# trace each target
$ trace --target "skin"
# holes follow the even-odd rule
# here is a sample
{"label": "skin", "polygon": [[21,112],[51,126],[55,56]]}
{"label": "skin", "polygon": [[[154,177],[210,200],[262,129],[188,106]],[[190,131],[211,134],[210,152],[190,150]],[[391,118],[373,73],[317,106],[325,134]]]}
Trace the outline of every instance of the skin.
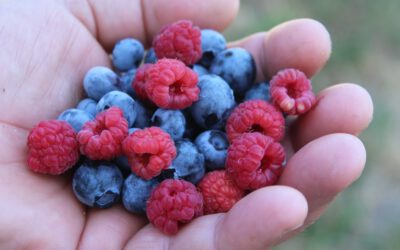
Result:
{"label": "skin", "polygon": [[[148,44],[163,24],[184,18],[190,19],[203,28],[224,29],[234,19],[240,3],[236,0],[207,1],[203,0],[184,1],[140,0],[119,0],[118,4],[107,0],[22,0],[18,1],[4,0],[0,2],[0,66],[0,107],[0,177],[0,244],[0,249],[243,249],[266,249],[295,235],[306,228],[321,215],[332,200],[359,177],[365,165],[366,153],[363,144],[356,136],[366,128],[372,119],[373,107],[370,95],[360,86],[350,83],[333,85],[319,93],[316,108],[292,123],[289,128],[290,134],[284,143],[291,155],[279,185],[260,189],[250,194],[239,202],[227,213],[201,217],[186,226],[175,236],[169,237],[159,232],[144,219],[129,213],[119,206],[106,210],[88,209],[78,203],[73,195],[69,175],[55,177],[33,174],[26,166],[26,140],[29,130],[41,120],[54,118],[65,109],[75,106],[82,97],[82,80],[85,72],[94,66],[110,66],[107,54],[118,39],[130,36],[136,37]],[[258,33],[231,45],[244,47],[253,53],[257,64],[259,81],[270,77],[281,68],[296,67],[312,76],[323,67],[329,56],[331,49],[330,37],[324,26],[315,20],[301,19],[281,24],[270,31]]]}

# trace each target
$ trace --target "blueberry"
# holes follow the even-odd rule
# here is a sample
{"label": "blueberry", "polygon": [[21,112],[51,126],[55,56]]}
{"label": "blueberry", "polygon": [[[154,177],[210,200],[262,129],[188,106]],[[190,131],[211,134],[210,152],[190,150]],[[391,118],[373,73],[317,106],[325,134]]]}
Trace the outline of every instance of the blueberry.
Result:
{"label": "blueberry", "polygon": [[229,147],[229,143],[226,135],[224,132],[217,130],[209,130],[200,134],[195,140],[195,144],[199,150],[205,157],[205,162],[207,169],[211,170],[222,169],[225,167],[225,161],[227,153],[227,148]]}
{"label": "blueberry", "polygon": [[[120,156],[115,158],[115,162],[125,177],[132,173],[130,165],[126,156]],[[139,129],[137,128],[129,128],[128,132],[131,134],[135,131]]]}
{"label": "blueberry", "polygon": [[219,129],[224,127],[226,120],[231,112],[235,105],[235,102],[232,89],[229,86],[222,78],[216,75],[205,75],[200,77],[198,85],[201,90],[199,96],[199,100],[193,104],[190,108],[191,114],[194,119],[199,126],[203,128],[210,129]]}
{"label": "blueberry", "polygon": [[119,169],[113,164],[106,162],[98,162],[86,161],[75,171],[72,183],[73,187],[73,191],[77,198],[84,204],[91,207],[106,208],[110,207],[118,201],[119,201],[123,182],[123,176]]}
{"label": "blueberry", "polygon": [[72,108],[73,109],[68,109],[63,112],[59,115],[57,119],[60,120],[68,122],[74,129],[77,133],[81,130],[83,126],[86,122],[94,119],[94,117],[90,114],[83,110]]}
{"label": "blueberry", "polygon": [[192,140],[194,140],[204,129],[197,125],[197,124],[191,114],[190,109],[191,108],[189,108],[182,110],[182,111],[185,117],[186,123],[185,134],[184,132],[183,138],[188,138]]}
{"label": "blueberry", "polygon": [[136,96],[134,90],[132,86],[132,83],[134,79],[136,73],[136,69],[132,69],[127,72],[122,74],[119,79],[119,89],[124,92],[135,98]]}
{"label": "blueberry", "polygon": [[210,66],[213,60],[217,54],[225,49],[226,49],[226,41],[223,35],[220,33],[214,30],[209,29],[205,29],[201,31],[201,36],[202,54],[203,52],[202,57],[199,62],[201,64],[207,68]]}
{"label": "blueberry", "polygon": [[142,128],[149,127],[150,121],[150,115],[151,117],[150,111],[145,108],[145,107],[141,102],[137,101],[135,102],[136,118],[133,126],[137,128]]}
{"label": "blueberry", "polygon": [[94,117],[95,117],[97,113],[96,110],[97,102],[95,100],[88,98],[86,98],[79,102],[77,106],[77,109],[83,110],[90,114]]}
{"label": "blueberry", "polygon": [[143,58],[144,54],[144,48],[141,42],[135,39],[131,38],[127,38],[117,42],[112,52],[112,62],[114,66],[118,71],[123,72],[130,70],[134,68],[138,67]]}
{"label": "blueberry", "polygon": [[186,122],[185,118],[183,114],[180,110],[170,110],[158,108],[156,111],[153,115],[151,119],[151,125],[159,127],[171,135],[172,139],[176,140],[182,138],[184,134],[185,130]]}
{"label": "blueberry", "polygon": [[193,70],[198,74],[199,78],[200,76],[208,74],[208,70],[202,66],[198,64],[194,64],[196,65],[193,65]]}
{"label": "blueberry", "polygon": [[105,67],[98,66],[100,67],[95,67],[89,70],[86,74],[84,78],[84,89],[88,97],[93,99],[97,102],[103,96],[107,93],[114,90],[118,90],[119,79],[117,74],[110,69]]}
{"label": "blueberry", "polygon": [[177,156],[173,161],[169,169],[175,169],[175,178],[183,179],[195,184],[201,180],[205,173],[204,157],[199,151],[195,145],[189,140],[185,139],[182,139],[175,142],[176,147],[177,151]]}
{"label": "blueberry", "polygon": [[151,48],[147,51],[144,61],[144,63],[149,63],[153,64],[157,62],[158,59],[157,58],[155,52],[153,48]]}
{"label": "blueberry", "polygon": [[139,177],[132,173],[125,181],[123,187],[122,196],[122,200],[125,208],[130,212],[144,214],[146,211],[146,203],[151,193],[152,189],[156,187],[160,183],[154,179],[149,180],[145,180]]}
{"label": "blueberry", "polygon": [[249,52],[244,49],[240,48],[230,48],[219,53],[215,58],[211,65],[210,69],[210,73],[219,75],[225,80],[226,80],[233,90],[236,96],[243,96],[246,91],[251,87],[255,79],[256,71],[254,60],[252,56]]}
{"label": "blueberry", "polygon": [[244,101],[255,99],[259,99],[267,101],[271,100],[270,99],[270,88],[269,83],[265,82],[257,84],[256,84],[251,87],[246,93],[244,97]]}
{"label": "blueberry", "polygon": [[135,101],[132,97],[125,93],[120,91],[112,91],[103,96],[99,101],[96,108],[97,112],[98,113],[99,113],[111,107],[112,106],[117,106],[123,111],[124,115],[128,122],[128,126],[130,127],[134,124],[136,117],[136,112],[135,105],[136,107]]}

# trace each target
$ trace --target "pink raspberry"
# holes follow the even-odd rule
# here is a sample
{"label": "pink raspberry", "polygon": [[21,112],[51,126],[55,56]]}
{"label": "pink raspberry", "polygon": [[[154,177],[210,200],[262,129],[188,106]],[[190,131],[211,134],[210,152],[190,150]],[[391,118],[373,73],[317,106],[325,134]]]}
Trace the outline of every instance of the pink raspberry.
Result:
{"label": "pink raspberry", "polygon": [[76,139],[76,134],[71,125],[64,121],[54,120],[49,120],[45,121],[42,121],[31,130],[28,136],[27,142],[28,150],[28,167],[35,172],[54,175],[58,175],[63,173],[72,167],[78,161],[79,157],[78,143]]}
{"label": "pink raspberry", "polygon": [[123,149],[124,153],[127,157],[132,170],[136,175],[148,180],[160,174],[162,170],[168,168],[176,156],[176,148],[172,139],[168,133],[157,127],[152,127],[139,130],[137,130],[128,136],[123,142]]}
{"label": "pink raspberry", "polygon": [[197,192],[196,188],[192,183],[182,180],[166,179],[153,190],[147,202],[146,212],[149,220],[155,227],[170,235],[177,234],[180,224],[188,223],[195,218],[202,215],[203,201],[201,194]]}
{"label": "pink raspberry", "polygon": [[260,100],[250,100],[240,104],[240,105],[236,107],[229,117],[227,121],[226,127],[226,131],[229,141],[231,142],[242,134],[248,132],[259,132],[269,136],[278,141],[282,139],[284,135],[285,127],[285,121],[283,115],[273,106],[266,101]]}
{"label": "pink raspberry", "polygon": [[270,82],[270,91],[272,100],[274,105],[284,112],[290,115],[300,115],[308,111],[314,105],[316,101],[312,88],[311,82],[304,73],[298,70],[294,69],[285,69],[280,71],[274,76]]}
{"label": "pink raspberry", "polygon": [[122,154],[121,144],[128,134],[128,125],[127,121],[124,117],[121,109],[117,107],[112,107],[96,115],[95,121],[90,121],[85,124],[80,132],[78,133],[77,138],[80,145],[80,150],[82,154],[93,160],[110,160]]}
{"label": "pink raspberry", "polygon": [[168,58],[177,59],[183,62],[188,65],[192,65],[196,63],[202,56],[201,40],[201,32],[199,28],[193,25],[191,21],[185,20],[181,20],[171,24],[163,27],[159,33],[153,41],[154,50],[158,58]]}
{"label": "pink raspberry", "polygon": [[198,80],[197,74],[191,69],[178,60],[172,59],[162,59],[157,61],[157,63],[153,65],[146,70],[147,76],[147,80],[145,86],[148,98],[159,107],[167,109],[183,109],[189,107],[193,102],[197,101],[200,91],[199,87],[197,86]]}
{"label": "pink raspberry", "polygon": [[234,140],[228,149],[226,161],[226,167],[228,172],[237,185],[241,188],[247,190],[254,190],[266,186],[275,184],[281,174],[283,169],[282,165],[285,158],[284,148],[270,137],[257,132],[253,133],[246,133]]}
{"label": "pink raspberry", "polygon": [[132,83],[132,87],[139,98],[143,100],[147,100],[148,98],[146,91],[145,86],[147,79],[147,70],[153,65],[151,64],[144,64],[138,68],[135,74],[134,80]]}

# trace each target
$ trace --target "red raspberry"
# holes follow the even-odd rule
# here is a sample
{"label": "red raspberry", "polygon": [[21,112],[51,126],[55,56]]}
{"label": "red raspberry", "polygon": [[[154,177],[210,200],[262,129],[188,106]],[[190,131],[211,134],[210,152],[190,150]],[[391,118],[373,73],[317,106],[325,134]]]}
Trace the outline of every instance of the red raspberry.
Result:
{"label": "red raspberry", "polygon": [[154,50],[158,58],[170,58],[177,59],[183,62],[188,65],[192,65],[196,63],[202,56],[201,40],[201,32],[199,28],[193,25],[191,21],[181,20],[169,25],[163,27],[162,29],[153,41]]}
{"label": "red raspberry", "polygon": [[243,189],[254,190],[266,186],[275,184],[281,174],[283,169],[282,165],[285,158],[284,148],[270,137],[257,132],[253,133],[246,133],[234,140],[228,149],[226,161],[226,167],[229,174],[238,186]]}
{"label": "red raspberry", "polygon": [[229,117],[227,121],[226,130],[229,141],[231,142],[242,134],[248,132],[259,132],[269,136],[278,141],[282,139],[284,135],[285,125],[284,127],[285,121],[283,115],[273,106],[266,101],[260,100],[250,100],[240,104],[240,105],[236,107]]}
{"label": "red raspberry", "polygon": [[161,59],[146,70],[147,74],[147,80],[145,86],[148,98],[158,106],[167,109],[183,109],[190,106],[193,102],[197,101],[200,91],[199,87],[197,86],[198,80],[197,74],[191,69],[178,60],[172,59]]}
{"label": "red raspberry", "polygon": [[176,148],[172,139],[168,133],[157,127],[151,127],[140,130],[137,130],[126,138],[123,142],[123,149],[124,153],[128,158],[129,163],[133,172],[144,179],[148,180],[160,174],[161,170],[168,168],[176,156]]}
{"label": "red raspberry", "polygon": [[206,174],[198,185],[198,188],[201,193],[203,197],[204,205],[204,213],[208,214],[226,212],[230,210],[236,202],[240,200],[244,195],[244,191],[239,188],[232,180],[225,170],[219,170],[217,171],[213,171]]}
{"label": "red raspberry", "polygon": [[304,73],[298,70],[294,69],[285,69],[280,71],[274,76],[270,82],[270,91],[272,100],[274,105],[284,112],[290,115],[298,115],[302,114],[306,112],[314,105],[316,101],[312,88],[311,82]]}
{"label": "red raspberry", "polygon": [[63,173],[73,166],[78,161],[79,157],[78,143],[76,139],[76,134],[71,125],[64,121],[54,120],[49,120],[47,121],[42,121],[30,131],[27,142],[28,150],[28,167],[34,171],[39,173],[57,175]]}
{"label": "red raspberry", "polygon": [[81,131],[78,133],[77,138],[80,145],[80,152],[93,160],[110,160],[122,154],[121,144],[128,134],[128,125],[127,121],[124,117],[121,109],[117,107],[112,107],[96,115],[95,121],[90,121],[86,122]]}
{"label": "red raspberry", "polygon": [[155,227],[163,231],[164,233],[172,235],[177,233],[179,225],[184,223],[188,223],[196,217],[202,215],[203,201],[201,194],[197,191],[195,186],[191,183],[183,180],[166,179],[153,190],[147,202],[146,212],[149,220]]}
{"label": "red raspberry", "polygon": [[147,100],[148,98],[145,88],[145,84],[147,80],[147,70],[153,65],[151,64],[144,64],[138,68],[135,74],[134,80],[132,83],[132,87],[137,95],[137,96],[143,100]]}

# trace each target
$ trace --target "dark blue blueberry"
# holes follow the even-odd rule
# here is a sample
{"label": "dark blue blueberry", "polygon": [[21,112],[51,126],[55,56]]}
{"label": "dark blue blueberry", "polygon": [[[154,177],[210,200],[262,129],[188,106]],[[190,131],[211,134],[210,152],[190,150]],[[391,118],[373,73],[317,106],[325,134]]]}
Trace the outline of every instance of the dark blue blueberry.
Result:
{"label": "dark blue blueberry", "polygon": [[123,187],[122,196],[122,200],[125,208],[129,211],[135,213],[145,214],[146,210],[146,203],[151,193],[152,189],[156,187],[160,183],[154,179],[149,180],[145,180],[139,177],[132,173],[125,181]]}
{"label": "dark blue blueberry", "polygon": [[120,91],[112,91],[103,96],[99,101],[96,108],[97,112],[98,113],[99,113],[113,106],[117,106],[118,107],[123,111],[124,115],[128,122],[128,126],[130,127],[134,124],[136,117],[136,107],[135,109],[136,104],[134,99],[132,97],[125,93]]}
{"label": "dark blue blueberry", "polygon": [[73,109],[68,109],[63,112],[59,115],[57,119],[60,120],[68,122],[74,129],[77,133],[81,130],[83,126],[86,122],[95,119],[93,118],[95,117],[83,110],[72,108]]}
{"label": "dark blue blueberry", "polygon": [[135,98],[136,97],[135,94],[134,90],[132,86],[132,83],[134,79],[136,73],[136,69],[132,69],[125,73],[124,73],[120,76],[119,85],[119,89],[124,92]]}
{"label": "dark blue blueberry", "polygon": [[246,93],[244,97],[244,101],[255,99],[259,99],[267,101],[271,100],[270,99],[270,88],[269,83],[264,82],[262,83],[256,84],[251,87]]}
{"label": "dark blue blueberry", "polygon": [[235,102],[232,90],[224,79],[216,75],[205,75],[200,77],[198,85],[201,90],[199,96],[199,100],[193,104],[190,108],[191,114],[194,119],[199,126],[203,128],[210,129],[220,129],[224,127],[226,120],[231,112],[235,105]]}
{"label": "dark blue blueberry", "polygon": [[193,140],[201,133],[204,129],[197,125],[196,121],[194,119],[191,114],[190,109],[191,108],[189,108],[182,110],[182,111],[185,117],[186,123],[185,134],[184,132],[183,138],[187,138]]}
{"label": "dark blue blueberry", "polygon": [[110,207],[114,204],[119,201],[123,182],[123,176],[119,169],[111,163],[105,162],[96,162],[86,161],[78,168],[74,174],[73,181],[72,180],[73,191],[77,198],[84,204],[91,207],[106,208]]}
{"label": "dark blue blueberry", "polygon": [[134,68],[138,67],[143,58],[144,54],[144,48],[141,42],[135,39],[131,38],[127,38],[117,42],[113,50],[112,55],[112,61],[113,65],[118,71],[123,72],[130,70]]}
{"label": "dark blue blueberry", "polygon": [[211,170],[222,169],[225,167],[225,161],[227,153],[227,148],[229,147],[229,143],[226,135],[224,132],[217,130],[209,130],[200,134],[195,140],[195,144],[199,150],[205,157],[205,162],[207,169]]}
{"label": "dark blue blueberry", "polygon": [[144,63],[149,63],[153,64],[157,62],[158,59],[157,58],[155,52],[153,48],[151,48],[147,51],[144,61]]}
{"label": "dark blue blueberry", "polygon": [[135,103],[136,117],[133,127],[140,128],[142,128],[149,127],[151,114],[149,110],[145,108],[145,107],[140,101],[136,101]]}
{"label": "dark blue blueberry", "polygon": [[186,139],[175,141],[175,145],[177,150],[177,155],[169,169],[175,169],[175,178],[183,179],[195,184],[201,180],[205,173],[204,157],[197,148],[191,141]]}
{"label": "dark blue blueberry", "polygon": [[242,48],[230,48],[219,53],[215,58],[211,65],[210,69],[210,73],[219,75],[226,80],[233,90],[236,96],[243,96],[246,91],[251,87],[255,79],[256,73],[256,69],[253,57],[249,52]]}
{"label": "dark blue blueberry", "polygon": [[217,54],[225,49],[226,49],[226,40],[222,34],[214,30],[209,29],[205,29],[201,31],[202,56],[202,57],[199,62],[201,64],[207,68],[209,68],[213,60]]}
{"label": "dark blue blueberry", "polygon": [[196,65],[193,65],[193,70],[198,74],[199,78],[200,76],[208,74],[208,70],[202,66],[198,64],[194,64]]}
{"label": "dark blue blueberry", "polygon": [[114,90],[118,90],[119,80],[118,75],[110,69],[105,67],[99,66],[100,67],[95,67],[89,70],[86,74],[84,78],[84,89],[88,97],[93,99],[96,101],[100,100],[102,96],[109,92]]}
{"label": "dark blue blueberry", "polygon": [[79,102],[77,106],[77,109],[83,110],[90,114],[94,117],[95,117],[97,113],[96,110],[97,102],[95,100],[88,98],[86,98]]}
{"label": "dark blue blueberry", "polygon": [[156,111],[153,115],[151,119],[151,125],[159,127],[171,135],[172,139],[176,140],[182,138],[184,134],[185,130],[186,122],[185,118],[183,114],[180,110],[168,110],[159,108]]}

